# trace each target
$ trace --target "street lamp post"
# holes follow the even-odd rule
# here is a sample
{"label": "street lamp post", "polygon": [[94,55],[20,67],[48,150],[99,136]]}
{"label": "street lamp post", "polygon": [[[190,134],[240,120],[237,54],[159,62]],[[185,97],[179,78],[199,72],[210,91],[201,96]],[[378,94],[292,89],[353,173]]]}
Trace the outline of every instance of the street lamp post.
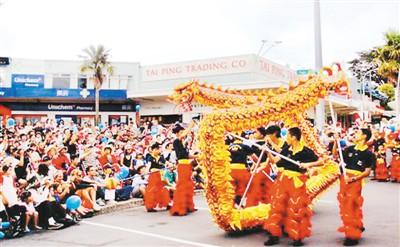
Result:
{"label": "street lamp post", "polygon": [[395,118],[396,117],[398,122],[400,122],[400,69],[399,67],[397,82],[397,84],[395,92],[396,108],[396,114]]}
{"label": "street lamp post", "polygon": [[361,79],[361,112],[361,118],[364,122],[365,119],[364,114],[364,107],[365,89],[365,79],[369,74],[369,80],[371,83],[372,79],[372,72],[377,71],[377,68],[370,70],[365,73]]}
{"label": "street lamp post", "polygon": [[[315,71],[320,71],[323,65],[322,56],[322,50],[321,31],[320,10],[320,4],[319,0],[315,0],[314,3],[314,35],[315,57]],[[321,132],[325,121],[325,104],[324,100],[321,100],[319,104],[317,105],[315,109],[316,113],[315,120],[315,124],[316,128]]]}
{"label": "street lamp post", "polygon": [[[270,50],[274,47],[282,43],[282,41],[276,40],[277,41],[272,41],[270,46],[263,52],[261,56],[263,56]],[[257,54],[259,57],[266,43],[270,43],[269,42],[268,40],[261,40],[262,44]]]}

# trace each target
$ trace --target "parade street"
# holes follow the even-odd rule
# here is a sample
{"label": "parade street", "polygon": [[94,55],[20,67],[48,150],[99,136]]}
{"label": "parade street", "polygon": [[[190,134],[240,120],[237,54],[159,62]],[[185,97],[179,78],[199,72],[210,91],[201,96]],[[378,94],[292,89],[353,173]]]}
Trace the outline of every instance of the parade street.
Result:
{"label": "parade street", "polygon": [[[257,232],[237,234],[227,234],[219,229],[212,221],[203,196],[196,196],[196,204],[199,210],[193,214],[185,217],[172,217],[166,212],[146,213],[143,207],[139,207],[98,216],[91,219],[85,220],[78,225],[59,231],[51,231],[29,234],[22,238],[3,241],[1,246],[145,246],[262,246],[267,237],[262,231]],[[361,241],[363,246],[399,246],[400,242],[399,235],[400,229],[399,208],[400,193],[398,184],[369,181],[366,185],[364,191],[364,213],[366,230]],[[312,236],[304,241],[307,246],[341,246],[343,238],[342,234],[335,232],[340,223],[336,196],[338,185],[328,191],[315,206],[313,219]],[[287,239],[282,239],[281,246],[287,246],[291,241]]]}

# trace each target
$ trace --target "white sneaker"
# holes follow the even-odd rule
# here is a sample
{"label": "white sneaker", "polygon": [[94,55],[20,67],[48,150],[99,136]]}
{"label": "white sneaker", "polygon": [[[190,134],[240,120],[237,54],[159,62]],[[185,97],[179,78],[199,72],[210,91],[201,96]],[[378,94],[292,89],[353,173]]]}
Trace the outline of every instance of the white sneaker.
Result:
{"label": "white sneaker", "polygon": [[93,210],[96,211],[100,211],[101,209],[101,207],[99,205],[95,204],[93,206]]}
{"label": "white sneaker", "polygon": [[48,221],[49,225],[56,225],[56,222],[53,217],[49,218]]}
{"label": "white sneaker", "polygon": [[99,199],[95,202],[100,206],[105,206],[105,204],[103,200],[101,199]]}
{"label": "white sneaker", "polygon": [[30,231],[29,227],[26,227],[25,229],[25,233],[29,233]]}

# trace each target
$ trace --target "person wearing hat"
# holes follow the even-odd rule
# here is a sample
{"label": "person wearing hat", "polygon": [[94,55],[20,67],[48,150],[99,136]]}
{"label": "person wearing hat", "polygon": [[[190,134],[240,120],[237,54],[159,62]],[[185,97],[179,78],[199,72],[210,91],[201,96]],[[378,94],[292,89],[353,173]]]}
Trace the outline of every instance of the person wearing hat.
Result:
{"label": "person wearing hat", "polygon": [[173,204],[170,210],[170,214],[174,216],[183,216],[189,213],[196,211],[193,199],[194,193],[194,183],[192,179],[192,167],[188,147],[184,143],[186,137],[190,134],[193,127],[195,123],[192,121],[189,125],[187,129],[183,128],[181,125],[177,125],[173,128],[173,132],[176,136],[176,138],[173,142],[173,146],[177,159],[177,168],[178,178],[176,184],[176,188],[173,197]]}
{"label": "person wearing hat", "polygon": [[[68,165],[70,164],[70,160],[67,155],[66,153],[67,151],[67,147],[65,146],[59,146],[58,148],[56,147],[53,148],[49,155],[50,158],[52,158],[52,163],[54,167],[58,170],[67,170]],[[56,150],[55,156],[53,151],[55,151]]]}

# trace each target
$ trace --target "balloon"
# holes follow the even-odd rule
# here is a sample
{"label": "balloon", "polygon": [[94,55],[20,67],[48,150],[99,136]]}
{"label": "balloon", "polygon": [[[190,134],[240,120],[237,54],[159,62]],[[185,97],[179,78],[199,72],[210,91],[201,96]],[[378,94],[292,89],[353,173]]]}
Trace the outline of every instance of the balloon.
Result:
{"label": "balloon", "polygon": [[139,112],[141,108],[141,106],[139,104],[135,106],[136,111]]}
{"label": "balloon", "polygon": [[108,138],[107,137],[103,137],[102,139],[101,137],[101,142],[103,143],[107,143],[108,142]]}
{"label": "balloon", "polygon": [[14,119],[13,118],[9,118],[7,121],[7,125],[10,127],[14,127],[16,123]]}
{"label": "balloon", "polygon": [[10,222],[0,222],[0,229],[6,229],[10,227]]}
{"label": "balloon", "polygon": [[129,176],[129,170],[126,166],[122,166],[120,169],[119,175],[120,173],[122,178],[123,179]]}
{"label": "balloon", "polygon": [[282,129],[281,132],[281,136],[284,137],[287,135],[287,129]]}
{"label": "balloon", "polygon": [[345,139],[341,139],[340,141],[340,145],[341,147],[345,147],[346,145],[346,140]]}
{"label": "balloon", "polygon": [[71,196],[67,199],[66,203],[67,209],[74,210],[78,209],[81,205],[81,200],[78,196],[74,195],[72,196]]}
{"label": "balloon", "polygon": [[395,132],[396,130],[396,126],[394,125],[390,125],[389,128],[391,131],[391,132]]}
{"label": "balloon", "polygon": [[103,123],[99,123],[98,127],[101,129],[104,129],[104,124]]}
{"label": "balloon", "polygon": [[5,235],[4,233],[0,231],[0,239],[4,239]]}

